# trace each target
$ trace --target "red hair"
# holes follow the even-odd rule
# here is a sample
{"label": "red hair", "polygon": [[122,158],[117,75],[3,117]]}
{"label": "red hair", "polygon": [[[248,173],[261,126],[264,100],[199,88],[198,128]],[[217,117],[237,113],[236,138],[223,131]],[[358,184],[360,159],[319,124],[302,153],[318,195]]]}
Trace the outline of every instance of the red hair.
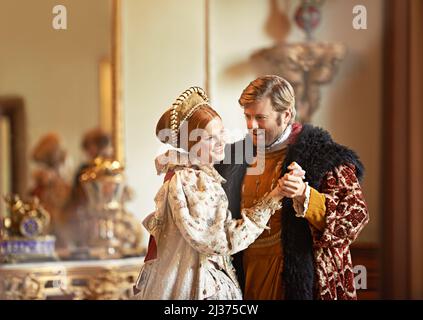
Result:
{"label": "red hair", "polygon": [[[188,138],[192,131],[196,129],[205,129],[211,120],[217,118],[221,119],[220,115],[212,108],[208,105],[204,105],[199,107],[191,116],[191,117],[182,124],[183,126],[188,124]],[[170,143],[170,137],[164,137],[160,135],[161,130],[170,130],[170,118],[171,108],[162,115],[158,122],[156,126],[156,135],[162,143]],[[198,136],[196,141],[188,141],[188,152],[193,145],[199,142],[200,138]],[[181,143],[179,133],[178,138],[177,147],[182,147],[185,145]]]}

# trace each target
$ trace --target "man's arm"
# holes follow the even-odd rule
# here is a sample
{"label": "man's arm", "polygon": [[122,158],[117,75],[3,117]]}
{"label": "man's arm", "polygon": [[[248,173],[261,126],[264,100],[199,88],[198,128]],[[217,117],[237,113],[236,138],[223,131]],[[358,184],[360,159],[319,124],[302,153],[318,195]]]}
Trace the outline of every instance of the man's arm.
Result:
{"label": "man's arm", "polygon": [[342,165],[326,175],[322,181],[320,192],[310,187],[305,183],[293,177],[286,177],[282,183],[285,188],[286,196],[293,198],[294,206],[298,217],[305,217],[313,227],[320,231],[318,239],[315,239],[320,246],[341,246],[348,245],[354,241],[364,226],[368,223],[369,219],[368,211],[364,199],[361,187],[355,174],[355,168],[351,165]]}

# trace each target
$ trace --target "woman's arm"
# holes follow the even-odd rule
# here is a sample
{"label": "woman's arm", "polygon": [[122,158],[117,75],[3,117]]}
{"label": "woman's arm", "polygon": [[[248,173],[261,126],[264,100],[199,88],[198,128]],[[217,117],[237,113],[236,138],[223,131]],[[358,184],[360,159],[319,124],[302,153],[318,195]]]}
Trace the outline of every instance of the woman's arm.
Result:
{"label": "woman's arm", "polygon": [[231,255],[246,248],[263,232],[270,217],[276,210],[281,208],[280,201],[281,197],[276,189],[251,208],[242,210],[241,214],[242,218],[235,220],[228,209],[227,198],[220,184],[215,181],[204,172],[192,169],[185,169],[177,172],[170,182],[168,199],[172,212],[173,219],[185,240],[196,250],[204,254],[215,255]]}

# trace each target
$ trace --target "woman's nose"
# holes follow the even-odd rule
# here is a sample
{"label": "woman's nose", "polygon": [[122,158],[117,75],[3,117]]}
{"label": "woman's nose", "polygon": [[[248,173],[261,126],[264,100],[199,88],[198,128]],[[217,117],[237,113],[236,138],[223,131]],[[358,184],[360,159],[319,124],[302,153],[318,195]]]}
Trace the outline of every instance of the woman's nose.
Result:
{"label": "woman's nose", "polygon": [[220,135],[216,142],[216,145],[219,147],[225,144],[227,142],[225,142],[226,140],[224,135],[221,136]]}

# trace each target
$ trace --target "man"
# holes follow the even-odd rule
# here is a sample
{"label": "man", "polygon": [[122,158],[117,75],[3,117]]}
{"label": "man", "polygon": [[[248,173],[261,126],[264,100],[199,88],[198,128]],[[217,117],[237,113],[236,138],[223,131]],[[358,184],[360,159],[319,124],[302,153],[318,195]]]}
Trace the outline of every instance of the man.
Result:
{"label": "man", "polygon": [[[238,101],[243,108],[249,133],[245,140],[231,145],[227,153],[231,161],[225,160],[215,167],[227,181],[224,187],[229,199],[229,207],[234,217],[239,217],[241,209],[250,207],[277,184],[278,178],[283,177],[281,184],[285,197],[281,211],[273,215],[269,223],[270,230],[266,231],[248,248],[234,257],[234,264],[246,299],[356,299],[354,276],[349,247],[369,220],[367,209],[359,182],[363,174],[363,166],[354,152],[334,142],[326,131],[312,126],[295,123],[295,98],[292,86],[282,78],[273,75],[260,77],[249,84]],[[264,152],[257,148],[256,161],[264,161],[264,171],[258,175],[248,174],[249,165],[245,156],[243,163],[234,163],[234,159],[239,159],[239,145],[247,145],[248,138],[256,148],[262,138],[265,143]]]}

